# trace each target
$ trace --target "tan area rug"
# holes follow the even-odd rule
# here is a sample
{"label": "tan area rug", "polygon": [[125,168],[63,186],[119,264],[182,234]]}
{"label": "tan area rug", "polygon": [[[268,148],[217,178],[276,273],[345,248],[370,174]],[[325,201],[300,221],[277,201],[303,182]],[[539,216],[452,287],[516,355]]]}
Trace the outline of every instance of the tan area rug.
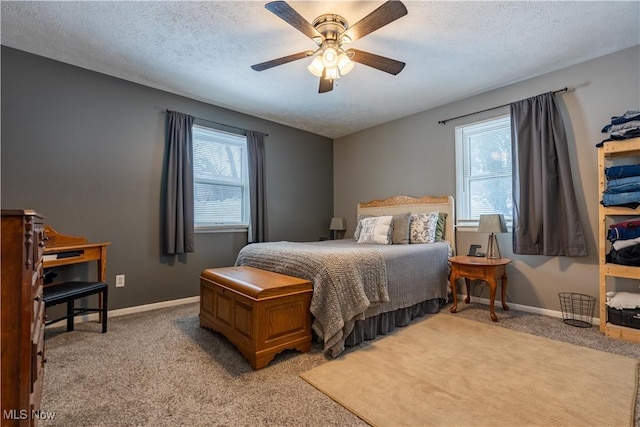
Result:
{"label": "tan area rug", "polygon": [[370,424],[380,426],[632,426],[637,384],[637,360],[485,324],[446,314],[438,314],[367,346],[302,374],[302,378]]}

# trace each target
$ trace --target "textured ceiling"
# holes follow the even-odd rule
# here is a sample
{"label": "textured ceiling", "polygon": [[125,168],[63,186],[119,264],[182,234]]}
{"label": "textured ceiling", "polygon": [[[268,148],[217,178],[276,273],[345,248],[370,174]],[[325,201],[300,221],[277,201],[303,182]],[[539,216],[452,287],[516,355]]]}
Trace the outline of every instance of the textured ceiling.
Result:
{"label": "textured ceiling", "polygon": [[[636,1],[563,2],[559,1],[490,2],[406,1],[407,15],[353,43],[352,47],[406,62],[406,68],[396,77],[357,63],[350,74],[336,81],[333,92],[318,94],[318,80],[305,69],[311,59],[304,59],[259,72],[250,69],[252,64],[315,48],[311,40],[263,7],[265,2],[247,1],[170,2],[160,1],[145,2],[1,1],[1,40],[4,45],[139,83],[334,138],[346,135],[369,127],[640,44],[640,3]],[[353,24],[381,5],[383,1],[331,2],[308,2],[290,1],[289,5],[310,22],[323,13],[337,13]]]}

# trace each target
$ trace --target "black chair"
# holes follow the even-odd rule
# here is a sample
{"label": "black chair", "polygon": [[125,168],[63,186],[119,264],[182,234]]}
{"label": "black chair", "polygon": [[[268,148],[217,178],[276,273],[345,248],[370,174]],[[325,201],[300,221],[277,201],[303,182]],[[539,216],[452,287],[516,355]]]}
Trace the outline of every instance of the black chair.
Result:
{"label": "black chair", "polygon": [[[46,326],[64,319],[67,319],[67,331],[74,331],[74,316],[81,315],[90,312],[100,312],[102,320],[102,333],[106,333],[107,329],[108,283],[94,282],[72,281],[70,282],[65,282],[52,286],[45,286],[43,292],[43,298],[46,308],[67,302],[67,311],[65,316],[55,319],[46,321]],[[102,297],[102,308],[75,308],[74,303],[76,299],[85,297],[99,293]]]}

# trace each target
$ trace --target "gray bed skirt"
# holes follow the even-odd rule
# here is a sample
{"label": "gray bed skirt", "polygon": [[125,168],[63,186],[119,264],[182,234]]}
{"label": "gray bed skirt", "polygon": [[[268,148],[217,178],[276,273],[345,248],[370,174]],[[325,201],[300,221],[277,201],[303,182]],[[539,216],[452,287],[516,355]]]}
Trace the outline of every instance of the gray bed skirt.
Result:
{"label": "gray bed skirt", "polygon": [[430,300],[424,301],[409,307],[390,312],[382,313],[376,316],[357,321],[353,330],[344,342],[348,346],[356,345],[366,340],[371,340],[380,335],[385,335],[391,332],[397,327],[402,327],[406,326],[414,319],[429,314],[435,314],[446,304],[446,300],[439,298],[435,298]]}

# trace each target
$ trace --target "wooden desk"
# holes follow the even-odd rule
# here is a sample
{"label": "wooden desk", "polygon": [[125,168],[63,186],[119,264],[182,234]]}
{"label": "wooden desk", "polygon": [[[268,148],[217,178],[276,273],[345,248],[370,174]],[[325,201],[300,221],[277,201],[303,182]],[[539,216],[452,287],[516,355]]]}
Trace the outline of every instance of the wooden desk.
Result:
{"label": "wooden desk", "polygon": [[[109,242],[99,243],[89,243],[85,237],[70,236],[59,233],[48,225],[45,225],[46,237],[46,247],[44,251],[44,268],[52,268],[54,267],[96,261],[98,265],[98,280],[102,282],[106,282],[107,246],[111,244]],[[55,259],[47,259],[53,254],[59,257]],[[72,256],[63,256],[66,254],[75,254]]]}
{"label": "wooden desk", "polygon": [[[98,281],[107,283],[106,265],[107,267],[107,248],[110,244],[109,242],[97,243],[88,243],[85,237],[70,236],[59,233],[49,226],[45,224],[46,240],[46,247],[44,251],[43,266],[46,269],[61,266],[96,261],[98,268]],[[99,300],[99,308],[103,306],[102,298],[100,295]],[[59,257],[54,259],[49,259],[50,255]]]}
{"label": "wooden desk", "polygon": [[[54,247],[50,247],[48,241],[44,253],[45,257],[44,264],[44,269],[49,268],[86,262],[97,261],[98,269],[98,281],[102,282],[106,282],[106,260],[108,242],[102,243],[91,243]],[[72,253],[78,252],[78,255],[53,259],[48,259],[46,255],[56,255]]]}
{"label": "wooden desk", "polygon": [[457,308],[457,297],[456,282],[459,277],[465,277],[467,295],[465,299],[465,303],[470,303],[470,279],[479,279],[484,281],[490,285],[490,316],[493,322],[499,321],[494,311],[494,304],[497,285],[497,279],[501,277],[502,287],[502,306],[505,311],[510,310],[505,301],[507,285],[506,265],[512,261],[506,258],[494,259],[488,259],[484,257],[458,256],[448,258],[452,265],[450,280],[453,296],[453,304],[449,311],[456,314]]}

